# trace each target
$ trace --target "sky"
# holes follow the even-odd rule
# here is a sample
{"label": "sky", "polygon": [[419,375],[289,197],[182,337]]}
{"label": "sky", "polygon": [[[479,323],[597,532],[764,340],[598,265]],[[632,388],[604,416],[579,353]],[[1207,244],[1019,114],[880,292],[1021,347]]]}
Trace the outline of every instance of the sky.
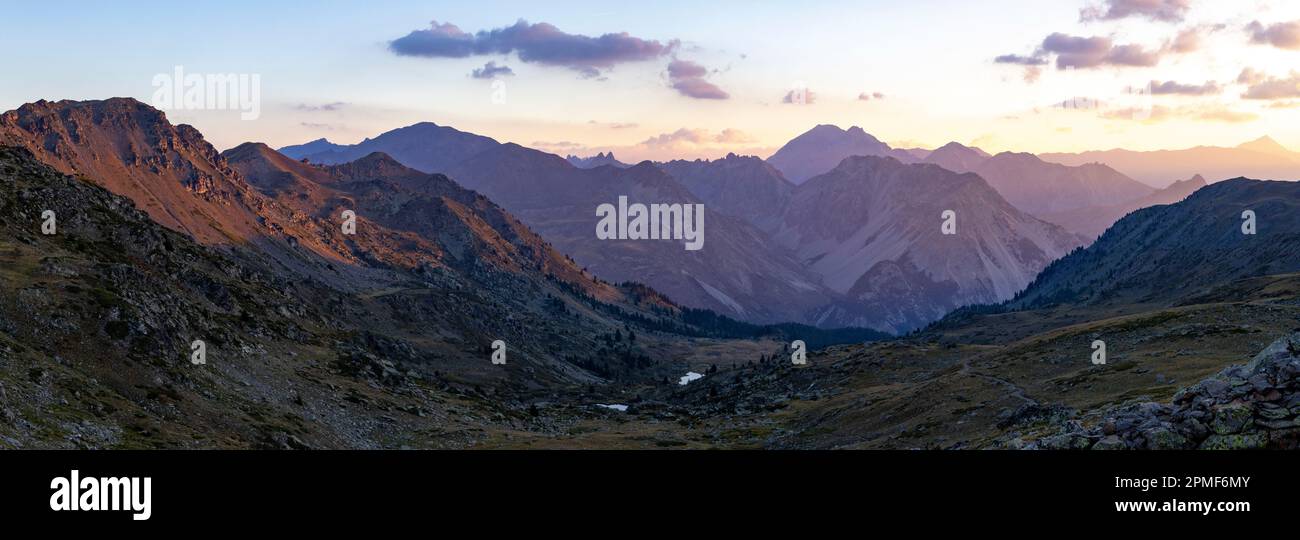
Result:
{"label": "sky", "polygon": [[194,8],[171,2],[51,2],[14,2],[0,45],[8,54],[0,105],[4,111],[38,99],[100,99],[123,95],[156,105],[158,74],[256,74],[260,84],[260,114],[247,120],[236,111],[162,107],[173,122],[193,124],[220,150],[253,140],[277,147],[322,138],[350,144],[398,127],[427,121],[565,155],[612,151],[622,161],[716,158],[731,152],[766,157],[785,142],[818,124],[856,125],[896,147],[937,147],[952,140],[988,150],[1043,152],[1122,148],[1145,150],[1209,145],[1232,146],[1267,134],[1292,149],[1300,149],[1300,2],[1170,0],[802,1],[675,1],[625,4],[606,1],[225,1]]}

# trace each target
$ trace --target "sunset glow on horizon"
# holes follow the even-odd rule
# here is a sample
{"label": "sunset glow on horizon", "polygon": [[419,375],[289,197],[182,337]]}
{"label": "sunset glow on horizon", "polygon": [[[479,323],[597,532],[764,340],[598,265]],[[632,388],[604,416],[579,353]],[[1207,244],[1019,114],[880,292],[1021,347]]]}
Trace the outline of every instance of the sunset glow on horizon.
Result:
{"label": "sunset glow on horizon", "polygon": [[[260,119],[248,121],[229,111],[168,111],[172,122],[193,124],[221,150],[253,139],[277,147],[322,138],[346,144],[424,120],[564,155],[612,151],[622,161],[716,158],[731,153],[768,156],[788,140],[818,124],[859,127],[895,147],[935,148],[952,141],[996,151],[1052,152],[1120,148],[1142,150],[1235,145],[1266,135],[1292,149],[1300,147],[1300,3],[1276,1],[1216,2],[1195,1],[1001,0],[979,3],[937,0],[911,3],[819,2],[799,7],[744,2],[690,3],[613,7],[602,2],[567,2],[564,10],[527,2],[507,2],[492,11],[453,2],[392,1],[358,16],[346,3],[287,3],[270,6],[240,1],[191,14],[163,5],[119,14],[111,5],[81,5],[87,16],[66,22],[58,5],[34,6],[27,22],[0,39],[16,56],[11,72],[26,74],[0,88],[0,105],[5,111],[38,99],[99,99],[122,95],[150,103],[152,77],[180,65],[190,72],[260,74],[263,105]],[[108,35],[94,31],[104,26],[133,28]]]}

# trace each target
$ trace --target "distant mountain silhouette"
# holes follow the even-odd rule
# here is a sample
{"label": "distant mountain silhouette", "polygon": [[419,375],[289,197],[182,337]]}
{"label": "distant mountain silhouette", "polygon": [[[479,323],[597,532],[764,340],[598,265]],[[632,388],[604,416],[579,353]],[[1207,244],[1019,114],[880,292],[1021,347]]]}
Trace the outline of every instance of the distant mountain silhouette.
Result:
{"label": "distant mountain silhouette", "polygon": [[951,142],[927,154],[922,160],[922,162],[935,164],[951,171],[961,173],[974,171],[984,162],[992,156],[978,148],[968,147],[955,142]]}
{"label": "distant mountain silhouette", "polygon": [[1293,152],[1280,144],[1269,136],[1263,136],[1259,138],[1239,145],[1238,144],[1237,149],[1246,150],[1293,159],[1300,159],[1300,154]]}
{"label": "distant mountain silhouette", "polygon": [[1291,152],[1267,136],[1232,148],[1203,146],[1180,150],[1138,151],[1119,149],[1078,153],[1046,153],[1039,156],[1046,161],[1071,165],[1081,165],[1087,163],[1103,163],[1149,185],[1160,187],[1168,186],[1174,179],[1187,178],[1199,174],[1212,181],[1226,178],[1245,177],[1282,180],[1300,180],[1300,153]]}
{"label": "distant mountain silhouette", "polygon": [[845,131],[834,125],[818,125],[788,142],[766,160],[783,173],[786,178],[797,185],[813,177],[830,171],[846,158],[852,156],[889,156],[907,164],[919,160],[907,151],[893,149],[859,127],[853,126]]}
{"label": "distant mountain silhouette", "polygon": [[1198,175],[1193,178],[1176,182],[1167,187],[1144,197],[1118,204],[1083,208],[1056,213],[1046,213],[1039,216],[1046,221],[1060,225],[1070,231],[1084,236],[1091,240],[1101,235],[1104,231],[1121,218],[1136,210],[1147,207],[1178,202],[1197,190],[1207,185],[1203,177]]}
{"label": "distant mountain silhouette", "polygon": [[334,144],[325,138],[320,138],[303,144],[286,146],[279,149],[280,153],[285,155],[294,159],[302,159],[312,155],[321,154],[328,154],[334,152],[344,152],[349,147],[345,145]]}
{"label": "distant mountain silhouette", "polygon": [[795,187],[772,165],[756,157],[728,154],[725,158],[717,160],[675,160],[657,165],[715,210],[744,220],[761,230],[773,232],[781,218],[783,208]]}
{"label": "distant mountain silhouette", "polygon": [[627,168],[632,165],[624,163],[617,160],[611,151],[606,153],[599,153],[594,156],[584,158],[573,155],[566,156],[566,160],[572,164],[580,168],[592,168],[604,165],[608,165],[620,168]]}
{"label": "distant mountain silhouette", "polygon": [[1031,154],[1004,152],[982,161],[973,171],[981,176],[1009,202],[1021,210],[1037,215],[1071,210],[1088,207],[1118,204],[1151,194],[1155,189],[1131,179],[1105,165],[1092,163],[1078,166],[1068,166],[1046,162]]}
{"label": "distant mountain silhouette", "polygon": [[[795,189],[774,238],[797,255],[833,290],[848,295],[849,302],[826,309],[821,316],[856,325],[904,331],[924,324],[963,304],[993,302],[1009,298],[1029,283],[1042,267],[1081,243],[1082,239],[1014,208],[976,174],[957,174],[932,164],[904,164],[892,158],[851,157],[830,172],[813,178]],[[941,230],[944,212],[955,212],[956,235],[944,235]]]}
{"label": "distant mountain silhouette", "polygon": [[902,148],[901,150],[911,155],[914,159],[919,160],[924,160],[933,150],[917,147],[911,148]]}
{"label": "distant mountain silhouette", "polygon": [[354,161],[375,152],[386,153],[407,166],[427,173],[444,172],[461,161],[494,147],[500,143],[490,138],[427,122],[422,122],[409,126],[392,130],[354,145],[335,145],[321,139],[302,145],[283,147],[281,152],[294,159],[307,159],[310,163],[327,164],[338,164]]}
{"label": "distant mountain silhouette", "polygon": [[[729,316],[757,322],[805,321],[805,310],[830,302],[831,294],[818,284],[818,280],[755,227],[708,204],[655,165],[645,162],[627,169],[608,167],[581,169],[557,156],[510,143],[473,157],[449,171],[457,181],[497,201],[593,273],[613,282],[634,281],[646,283],[682,305],[707,308]],[[616,203],[619,196],[627,196],[629,204],[705,204],[705,246],[698,251],[687,251],[681,240],[600,240],[596,238],[597,206]]]}

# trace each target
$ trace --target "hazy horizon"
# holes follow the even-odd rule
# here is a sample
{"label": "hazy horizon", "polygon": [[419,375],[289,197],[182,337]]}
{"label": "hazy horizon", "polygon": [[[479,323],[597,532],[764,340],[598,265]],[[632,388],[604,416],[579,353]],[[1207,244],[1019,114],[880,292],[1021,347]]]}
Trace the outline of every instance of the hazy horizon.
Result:
{"label": "hazy horizon", "polygon": [[[230,111],[167,110],[171,121],[192,124],[220,149],[256,140],[277,148],[323,138],[346,145],[401,126],[427,121],[563,155],[612,151],[622,161],[716,158],[732,153],[765,157],[813,125],[859,126],[892,146],[934,148],[953,141],[990,151],[1073,152],[1118,148],[1146,150],[1235,145],[1268,135],[1288,148],[1300,148],[1300,76],[1292,67],[1299,49],[1300,5],[1268,0],[1229,5],[1187,0],[1149,2],[1135,0],[1038,2],[1003,0],[977,5],[942,0],[909,4],[821,2],[795,8],[730,2],[612,9],[598,2],[569,2],[561,7],[506,1],[491,11],[453,3],[402,0],[356,14],[343,5],[228,3],[226,9],[187,14],[157,3],[126,11],[99,4],[79,7],[86,15],[70,22],[58,6],[33,6],[23,26],[10,30],[0,42],[21,51],[10,70],[25,75],[0,90],[0,109],[9,110],[39,99],[101,99],[120,95],[151,103],[153,77],[179,67],[194,74],[255,74],[261,77],[261,116],[249,121]],[[106,24],[138,30],[104,35],[93,30]],[[788,34],[772,33],[771,28],[798,28]]]}

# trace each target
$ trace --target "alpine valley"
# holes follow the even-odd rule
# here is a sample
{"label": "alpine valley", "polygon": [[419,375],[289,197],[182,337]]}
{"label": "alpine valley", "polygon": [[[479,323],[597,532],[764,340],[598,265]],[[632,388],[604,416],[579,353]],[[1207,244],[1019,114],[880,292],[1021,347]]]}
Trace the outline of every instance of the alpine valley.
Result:
{"label": "alpine valley", "polygon": [[[858,127],[815,126],[765,158],[734,153],[718,159],[621,162],[610,152],[566,157],[429,122],[394,129],[351,145],[319,140],[278,149],[252,141],[218,152],[194,126],[172,124],[165,113],[128,97],[95,101],[36,101],[0,116],[0,448],[1292,448],[1300,443],[1300,338],[1290,334],[1300,316],[1300,183],[1240,178],[1220,166],[1236,154],[1260,156],[1258,172],[1285,174],[1295,156],[1268,138],[1230,149],[1191,149],[1171,167],[1161,155],[1116,151],[1076,154],[991,153],[955,142],[930,150],[894,148]],[[1087,361],[1098,339],[1108,348],[1105,364]]]}

